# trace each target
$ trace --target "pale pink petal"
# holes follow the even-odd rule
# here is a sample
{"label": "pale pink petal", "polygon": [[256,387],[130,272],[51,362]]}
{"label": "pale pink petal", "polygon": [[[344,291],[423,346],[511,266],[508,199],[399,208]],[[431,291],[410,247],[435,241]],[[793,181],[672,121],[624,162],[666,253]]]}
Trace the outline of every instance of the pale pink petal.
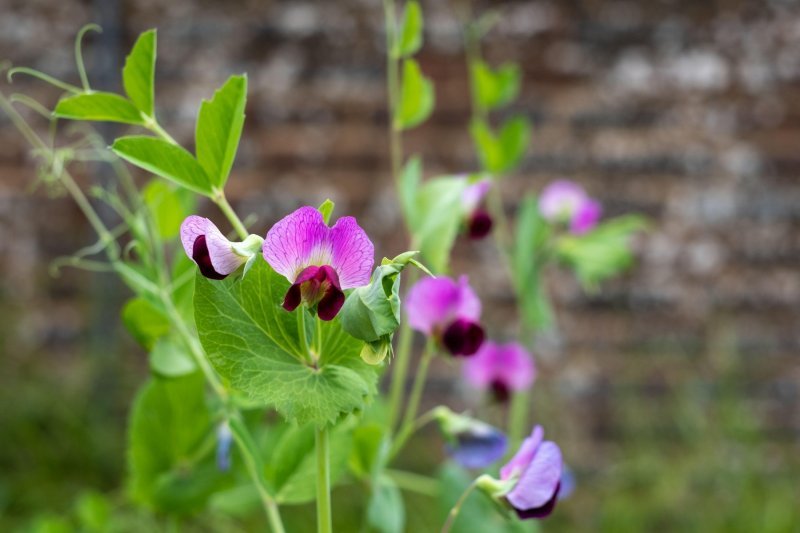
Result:
{"label": "pale pink petal", "polygon": [[404,308],[411,327],[420,332],[430,335],[436,327],[442,327],[453,319],[460,300],[460,287],[451,278],[445,277],[437,278],[423,278],[412,287],[405,299]]}
{"label": "pale pink petal", "polygon": [[293,283],[297,275],[308,266],[315,265],[319,266],[330,264],[332,252],[328,240],[329,229],[325,224],[321,213],[314,207],[302,207],[280,220],[270,229],[265,238],[262,249],[264,258],[273,269],[284,276]]}
{"label": "pale pink petal", "polygon": [[494,377],[507,385],[510,390],[524,390],[530,386],[535,378],[536,372],[533,358],[524,347],[517,343],[509,343],[504,345],[495,353],[494,366]]}
{"label": "pale pink petal", "polygon": [[556,444],[550,441],[545,441],[539,446],[529,464],[522,474],[517,484],[506,496],[509,502],[518,510],[527,510],[541,507],[548,503],[553,497],[560,481],[562,473],[562,458],[560,449]]}
{"label": "pale pink petal", "polygon": [[506,480],[513,476],[515,472],[523,473],[530,463],[543,439],[544,431],[540,424],[534,427],[530,436],[524,440],[520,448],[507,464],[502,467],[500,471],[501,479]]}
{"label": "pale pink petal", "polygon": [[462,368],[466,380],[475,387],[482,390],[488,388],[495,378],[496,371],[495,358],[495,354],[498,349],[498,345],[490,341],[486,341],[481,347],[473,356],[466,359]]}
{"label": "pale pink petal", "polygon": [[332,260],[331,265],[337,273],[342,289],[354,288],[368,284],[374,264],[374,247],[366,233],[357,223],[355,217],[341,217],[330,230],[329,236],[332,252]]}
{"label": "pale pink petal", "polygon": [[215,271],[223,275],[228,275],[236,270],[247,261],[247,258],[239,255],[234,252],[232,248],[232,244],[219,230],[215,225],[211,224],[207,227],[206,240],[206,245],[208,249],[210,260]]}
{"label": "pale pink petal", "polygon": [[194,215],[190,215],[182,223],[180,229],[180,234],[181,242],[188,257],[193,258],[193,248],[197,237],[208,234],[209,228],[217,228],[209,219]]}
{"label": "pale pink petal", "polygon": [[479,319],[481,314],[481,304],[480,300],[470,286],[467,275],[461,275],[458,281],[458,302],[455,310],[455,314],[458,318],[467,319],[476,323]]}
{"label": "pale pink petal", "polygon": [[565,221],[570,220],[580,205],[587,197],[585,190],[578,184],[568,180],[556,180],[544,188],[539,200],[539,208],[542,215],[545,219],[552,221]]}
{"label": "pale pink petal", "polygon": [[462,206],[465,213],[470,214],[479,206],[481,202],[488,192],[491,186],[491,179],[482,179],[467,186],[462,193]]}
{"label": "pale pink petal", "polygon": [[582,234],[592,229],[597,225],[602,213],[602,208],[599,202],[590,198],[585,198],[580,204],[573,214],[570,224],[570,231],[574,234]]}

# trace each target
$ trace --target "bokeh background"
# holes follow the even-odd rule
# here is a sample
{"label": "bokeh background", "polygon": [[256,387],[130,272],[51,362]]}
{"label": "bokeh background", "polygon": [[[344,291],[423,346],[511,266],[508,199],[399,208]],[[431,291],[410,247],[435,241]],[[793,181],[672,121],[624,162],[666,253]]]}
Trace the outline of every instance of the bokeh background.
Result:
{"label": "bokeh background", "polygon": [[[560,444],[577,477],[578,489],[543,526],[544,531],[800,531],[800,80],[800,5],[796,1],[565,0],[475,2],[475,11],[499,7],[502,19],[484,41],[488,62],[518,61],[524,72],[522,93],[512,110],[530,116],[535,127],[530,149],[519,172],[502,184],[508,213],[512,216],[521,191],[536,190],[558,176],[580,181],[604,204],[606,215],[641,212],[651,219],[651,231],[637,243],[638,266],[628,274],[587,296],[569,273],[553,270],[547,279],[558,313],[558,330],[540,339],[536,354],[540,372],[534,396],[534,415]],[[83,23],[98,22],[105,32],[87,36],[86,59],[94,87],[119,90],[119,67],[137,34],[154,26],[159,30],[156,96],[159,119],[180,142],[191,143],[197,106],[232,73],[248,72],[250,87],[244,134],[228,195],[239,213],[256,217],[252,227],[261,233],[293,207],[334,199],[338,213],[355,214],[377,244],[377,254],[392,256],[406,246],[388,169],[382,6],[378,0],[317,1],[213,0],[0,0],[0,57],[76,82],[71,40]],[[43,513],[68,513],[80,491],[123,492],[125,420],[132,396],[147,374],[147,360],[120,324],[117,311],[129,294],[113,277],[66,269],[52,276],[51,261],[94,241],[91,231],[72,202],[34,188],[35,168],[16,129],[0,114],[0,525],[5,530],[26,525]],[[471,171],[476,165],[468,133],[469,97],[459,26],[452,2],[423,0],[427,39],[418,60],[436,85],[437,106],[432,119],[406,136],[406,151],[423,155],[426,175]],[[457,245],[455,270],[470,274],[486,304],[485,319],[494,338],[506,339],[515,326],[513,296],[491,242]],[[474,408],[474,394],[460,384],[457,366],[438,361],[426,401]],[[433,431],[418,441],[408,468],[426,472],[439,458]],[[59,94],[21,75],[1,90],[26,92],[52,105]],[[103,181],[103,168],[78,169],[84,185]],[[421,513],[410,512],[409,531],[434,530]],[[220,218],[207,204],[204,213]]]}

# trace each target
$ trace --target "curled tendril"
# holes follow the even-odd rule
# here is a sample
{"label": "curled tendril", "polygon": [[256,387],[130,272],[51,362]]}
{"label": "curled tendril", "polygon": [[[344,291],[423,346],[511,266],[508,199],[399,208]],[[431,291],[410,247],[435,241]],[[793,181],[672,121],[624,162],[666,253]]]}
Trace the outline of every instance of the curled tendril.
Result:
{"label": "curled tendril", "polygon": [[84,35],[90,31],[94,31],[98,33],[102,33],[102,28],[98,25],[94,23],[90,23],[85,25],[81,28],[76,36],[74,48],[75,48],[75,57],[77,69],[81,80],[82,87],[85,92],[90,92],[91,90],[83,59],[82,50],[82,43]]}
{"label": "curled tendril", "polygon": [[7,75],[7,79],[9,83],[13,83],[13,76],[16,74],[26,74],[73,94],[80,94],[84,92],[81,88],[58,79],[37,70],[27,67],[13,67],[8,70]]}

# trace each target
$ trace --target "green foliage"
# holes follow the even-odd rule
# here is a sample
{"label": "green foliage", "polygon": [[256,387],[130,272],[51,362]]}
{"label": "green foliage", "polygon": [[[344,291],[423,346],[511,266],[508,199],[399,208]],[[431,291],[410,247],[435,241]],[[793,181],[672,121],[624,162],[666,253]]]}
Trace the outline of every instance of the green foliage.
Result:
{"label": "green foliage", "polygon": [[212,187],[223,189],[227,181],[238,147],[244,123],[247,92],[247,76],[231,76],[223,86],[216,91],[212,99],[201,103],[195,132],[197,158],[209,179]]}
{"label": "green foliage", "polygon": [[194,195],[187,194],[184,189],[176,189],[173,185],[160,180],[151,180],[142,191],[142,197],[154,220],[160,239],[171,239],[178,236],[181,224],[186,217],[193,212],[196,204]]}
{"label": "green foliage", "polygon": [[162,337],[156,341],[150,354],[150,366],[152,371],[160,376],[169,377],[177,377],[192,373],[196,371],[197,367],[195,362],[192,358],[184,344],[177,339],[169,337]]}
{"label": "green foliage", "polygon": [[419,249],[425,262],[436,274],[448,271],[450,252],[457,236],[462,221],[460,216],[463,192],[468,180],[458,177],[444,177],[426,181],[416,189],[415,201],[408,203],[413,206],[413,217],[409,218],[413,239],[413,246]]}
{"label": "green foliage", "polygon": [[329,199],[327,199],[319,206],[318,210],[322,214],[325,224],[329,226],[331,217],[335,208],[334,202]]}
{"label": "green foliage", "polygon": [[95,532],[106,531],[111,519],[111,507],[107,498],[101,494],[93,491],[88,491],[81,494],[78,498],[75,504],[75,513],[84,531]]}
{"label": "green foliage", "polygon": [[124,89],[134,106],[144,115],[151,118],[155,116],[154,105],[154,89],[156,54],[156,30],[152,29],[140,35],[126,59],[122,74]]}
{"label": "green foliage", "polygon": [[136,297],[127,301],[122,310],[121,314],[123,323],[134,338],[147,350],[152,350],[157,340],[170,332],[170,325],[166,316],[158,309],[145,299],[141,297]]}
{"label": "green foliage", "polygon": [[96,121],[106,121],[137,125],[143,125],[145,120],[142,114],[130,101],[119,95],[105,92],[91,92],[63,98],[57,104],[53,112],[53,117],[77,120]]}
{"label": "green foliage", "polygon": [[417,62],[411,58],[403,61],[403,71],[400,98],[400,102],[394,118],[395,124],[401,129],[410,129],[424,122],[432,113],[435,103],[435,95],[432,82],[423,75]]}
{"label": "green foliage", "polygon": [[[245,278],[238,280],[209,281],[198,274],[195,286],[195,317],[201,341],[211,362],[219,373],[232,387],[245,393],[252,399],[274,407],[287,419],[301,424],[313,423],[319,426],[334,423],[345,415],[363,409],[369,396],[375,392],[375,371],[359,358],[362,342],[349,336],[342,330],[339,319],[321,323],[319,329],[322,339],[319,349],[314,349],[315,362],[310,361],[300,342],[297,313],[307,313],[303,306],[291,313],[284,310],[280,305],[290,285],[286,279],[273,271],[266,262],[258,261]],[[307,314],[305,322],[313,324],[311,317]],[[307,328],[307,339],[312,328]]]}
{"label": "green foliage", "polygon": [[587,289],[594,289],[601,282],[629,268],[633,262],[633,254],[629,243],[634,233],[644,230],[647,225],[644,218],[636,215],[628,215],[615,218],[601,224],[586,234],[564,236],[558,241],[556,250],[559,260],[572,268],[580,281]]}
{"label": "green foliage", "polygon": [[548,243],[551,233],[550,227],[540,214],[537,197],[529,196],[522,201],[517,219],[512,261],[516,291],[520,299],[519,305],[523,321],[531,331],[538,331],[550,328],[553,321],[553,314],[545,288],[542,273],[548,259]]}
{"label": "green foliage", "polygon": [[213,192],[211,183],[203,168],[188,151],[179,146],[158,138],[143,136],[128,136],[116,139],[111,148],[119,157],[137,166],[171,181],[183,187],[207,196],[211,196]]}
{"label": "green foliage", "polygon": [[406,5],[399,33],[396,40],[394,53],[396,57],[403,58],[414,55],[421,48],[423,41],[423,18],[421,9],[419,3],[415,0],[410,0]]}
{"label": "green foliage", "polygon": [[202,507],[210,494],[220,485],[221,476],[212,462],[203,464],[195,457],[205,438],[213,432],[210,415],[205,400],[205,383],[202,374],[197,373],[173,379],[151,378],[142,388],[135,399],[129,423],[129,444],[128,459],[130,492],[135,500],[161,512],[181,514],[193,511]]}
{"label": "green foliage", "polygon": [[517,97],[520,86],[520,70],[516,64],[508,63],[503,65],[496,70],[492,70],[487,64],[481,61],[477,61],[471,65],[472,82],[476,96],[477,102],[482,109],[491,110],[508,104]]}
{"label": "green foliage", "polygon": [[400,201],[405,220],[412,226],[415,225],[410,221],[416,221],[417,217],[416,210],[416,206],[417,194],[422,177],[422,159],[418,156],[414,156],[409,159],[403,168],[400,178]]}
{"label": "green foliage", "polygon": [[471,125],[470,131],[483,169],[488,172],[497,175],[510,172],[518,165],[525,153],[530,139],[530,123],[525,117],[517,116],[505,122],[496,136],[486,122],[475,119]]}
{"label": "green foliage", "polygon": [[403,533],[405,526],[405,508],[403,499],[399,489],[396,484],[389,476],[384,474],[378,477],[377,482],[374,484],[367,510],[367,522],[371,529],[383,533]]}

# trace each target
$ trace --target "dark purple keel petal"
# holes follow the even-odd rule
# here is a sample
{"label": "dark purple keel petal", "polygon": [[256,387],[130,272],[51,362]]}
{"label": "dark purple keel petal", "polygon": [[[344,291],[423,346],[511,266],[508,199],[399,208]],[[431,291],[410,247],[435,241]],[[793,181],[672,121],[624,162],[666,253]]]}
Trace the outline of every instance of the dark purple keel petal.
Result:
{"label": "dark purple keel petal", "polygon": [[508,385],[503,381],[499,379],[495,379],[495,380],[491,382],[490,387],[492,395],[496,402],[501,403],[505,403],[509,400],[510,396],[510,389]]}
{"label": "dark purple keel petal", "polygon": [[452,355],[459,356],[470,356],[477,352],[484,340],[485,335],[482,327],[477,323],[462,319],[457,319],[446,328],[442,336],[442,342],[447,349]]}
{"label": "dark purple keel petal", "polygon": [[300,304],[302,300],[300,285],[298,284],[293,284],[289,289],[286,294],[282,305],[284,309],[290,312],[295,310]]}
{"label": "dark purple keel petal", "polygon": [[297,277],[294,284],[289,288],[284,299],[283,307],[288,311],[292,311],[298,307],[302,301],[311,307],[316,306],[320,319],[328,321],[333,319],[338,313],[344,303],[345,297],[340,287],[338,275],[333,268],[327,265],[321,266],[310,266],[303,270]]}
{"label": "dark purple keel petal", "polygon": [[210,279],[221,280],[227,277],[227,275],[221,274],[214,270],[206,242],[206,235],[200,235],[194,241],[192,253],[192,258],[198,266],[201,274]]}
{"label": "dark purple keel petal", "polygon": [[475,240],[483,239],[485,237],[491,232],[493,225],[493,221],[488,212],[482,209],[477,209],[473,213],[468,222],[467,229],[469,238]]}
{"label": "dark purple keel petal", "polygon": [[560,482],[556,487],[552,496],[545,504],[539,507],[525,510],[515,509],[516,513],[520,519],[544,518],[550,515],[554,509],[557,502],[560,489]]}
{"label": "dark purple keel petal", "polygon": [[331,286],[319,302],[318,307],[318,315],[321,320],[328,321],[333,320],[345,302],[345,295],[340,289],[332,285]]}

